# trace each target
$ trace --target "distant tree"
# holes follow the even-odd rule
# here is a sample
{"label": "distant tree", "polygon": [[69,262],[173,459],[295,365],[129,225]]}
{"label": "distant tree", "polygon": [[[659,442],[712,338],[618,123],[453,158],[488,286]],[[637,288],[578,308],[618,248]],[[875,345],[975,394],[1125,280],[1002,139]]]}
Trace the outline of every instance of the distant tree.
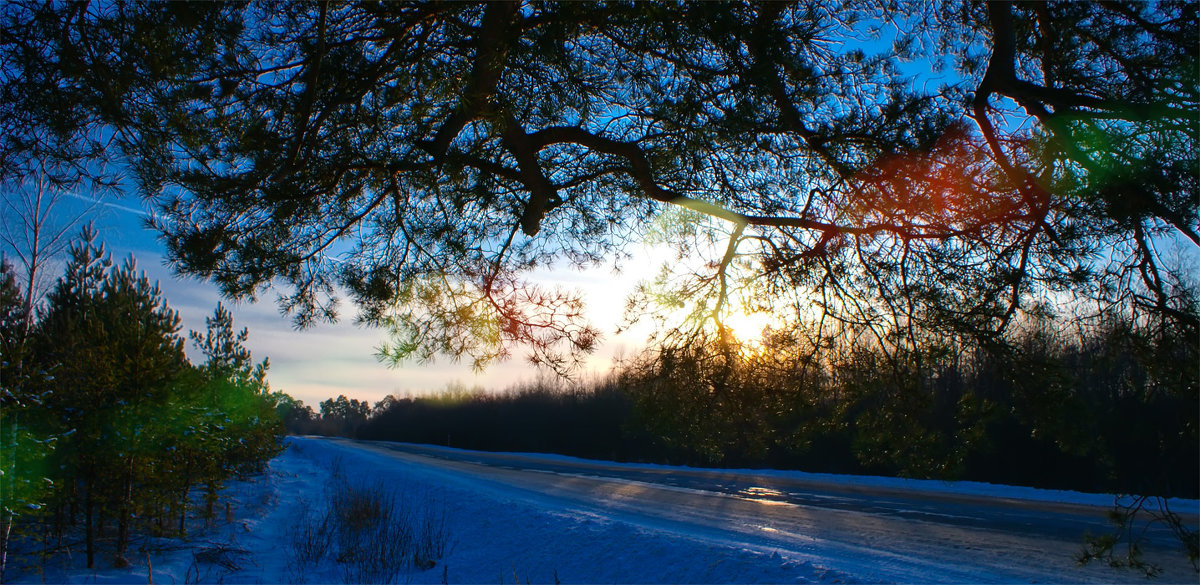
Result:
{"label": "distant tree", "polygon": [[285,393],[280,392],[277,396],[277,410],[279,418],[289,434],[310,434],[314,431],[319,415],[309,406]]}
{"label": "distant tree", "polygon": [[345,395],[340,395],[335,399],[329,399],[320,403],[320,411],[322,423],[322,429],[326,432],[342,436],[354,437],[357,429],[363,425],[371,414],[371,406],[369,402],[356,399],[348,399]]}

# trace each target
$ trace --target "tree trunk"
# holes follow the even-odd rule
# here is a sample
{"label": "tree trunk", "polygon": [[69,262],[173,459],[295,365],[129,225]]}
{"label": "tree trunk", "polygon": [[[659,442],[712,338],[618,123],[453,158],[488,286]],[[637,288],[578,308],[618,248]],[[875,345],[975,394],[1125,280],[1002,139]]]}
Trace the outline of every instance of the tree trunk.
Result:
{"label": "tree trunk", "polygon": [[124,568],[130,565],[129,561],[125,557],[129,536],[129,515],[127,510],[121,510],[118,522],[118,538],[116,554],[114,560],[114,566],[118,568]]}
{"label": "tree trunk", "polygon": [[179,525],[178,534],[181,538],[185,538],[187,534],[186,527],[186,520],[189,494],[190,490],[190,485],[186,485],[178,501]]}
{"label": "tree trunk", "polygon": [[85,533],[87,564],[87,568],[91,569],[95,568],[95,541],[94,518],[94,505],[91,485],[85,485]]}
{"label": "tree trunk", "polygon": [[2,531],[0,531],[0,582],[4,582],[4,574],[6,566],[8,547],[10,537],[13,523],[13,519],[12,515],[6,512],[0,512],[3,516],[2,523]]}
{"label": "tree trunk", "polygon": [[73,528],[78,525],[79,509],[78,486],[78,482],[71,482],[71,489],[72,491],[70,499],[68,518],[70,524]]}
{"label": "tree trunk", "polygon": [[121,503],[118,510],[118,537],[116,555],[114,563],[117,567],[123,568],[129,566],[129,562],[125,557],[129,540],[129,527],[131,515],[132,487],[132,481],[134,458],[131,456],[125,470],[122,489]]}
{"label": "tree trunk", "polygon": [[209,483],[205,494],[206,508],[205,516],[206,520],[206,524],[210,525],[215,514],[214,510],[215,504],[218,498],[218,492],[214,483]]}
{"label": "tree trunk", "polygon": [[[191,476],[190,465],[185,467],[182,491],[177,501],[180,510],[179,519],[179,526],[178,535],[181,537],[186,537],[186,514],[191,486],[190,480]],[[174,510],[175,503],[172,504]]]}

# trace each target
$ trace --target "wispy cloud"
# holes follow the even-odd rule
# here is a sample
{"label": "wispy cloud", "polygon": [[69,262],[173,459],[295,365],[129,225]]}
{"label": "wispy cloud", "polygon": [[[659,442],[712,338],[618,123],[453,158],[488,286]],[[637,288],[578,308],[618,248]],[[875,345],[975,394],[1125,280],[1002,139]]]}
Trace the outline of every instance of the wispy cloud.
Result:
{"label": "wispy cloud", "polygon": [[145,217],[152,217],[151,213],[145,209],[132,207],[113,202],[102,198],[89,197],[83,194],[76,192],[71,192],[67,194],[73,198],[95,205],[135,214]]}

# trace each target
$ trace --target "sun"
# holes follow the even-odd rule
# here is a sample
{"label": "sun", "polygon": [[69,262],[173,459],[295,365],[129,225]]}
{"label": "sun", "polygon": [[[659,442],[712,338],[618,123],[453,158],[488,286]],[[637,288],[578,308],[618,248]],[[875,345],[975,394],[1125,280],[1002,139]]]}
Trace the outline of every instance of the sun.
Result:
{"label": "sun", "polygon": [[738,340],[747,343],[754,343],[762,340],[764,329],[775,322],[775,318],[772,314],[764,312],[748,312],[735,310],[723,317],[722,324],[729,329]]}

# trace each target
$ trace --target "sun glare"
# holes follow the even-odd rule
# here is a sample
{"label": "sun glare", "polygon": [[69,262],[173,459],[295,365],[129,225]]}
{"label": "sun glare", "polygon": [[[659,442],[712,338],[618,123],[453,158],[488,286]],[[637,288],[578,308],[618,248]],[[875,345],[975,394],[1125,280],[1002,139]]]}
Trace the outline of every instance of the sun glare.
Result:
{"label": "sun glare", "polygon": [[745,343],[754,343],[761,340],[764,329],[774,321],[774,317],[770,313],[758,312],[749,313],[738,311],[734,311],[723,318],[722,322],[725,327],[729,328],[737,339]]}

